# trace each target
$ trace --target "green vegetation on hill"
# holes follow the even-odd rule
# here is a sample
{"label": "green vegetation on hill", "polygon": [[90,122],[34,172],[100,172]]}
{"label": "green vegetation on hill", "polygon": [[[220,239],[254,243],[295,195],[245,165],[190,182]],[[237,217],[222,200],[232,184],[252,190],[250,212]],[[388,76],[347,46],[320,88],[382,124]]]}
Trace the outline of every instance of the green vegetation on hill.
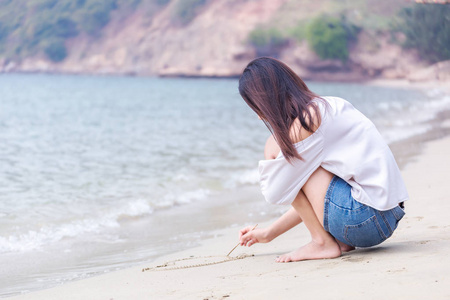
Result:
{"label": "green vegetation on hill", "polygon": [[258,56],[272,55],[278,52],[280,47],[281,47],[287,42],[287,38],[284,36],[282,34],[277,28],[271,27],[270,28],[258,27],[250,33],[248,41],[256,50]]}
{"label": "green vegetation on hill", "polygon": [[351,23],[343,15],[339,18],[325,15],[321,15],[307,22],[300,22],[295,26],[288,30],[284,30],[285,34],[279,29],[275,27],[258,27],[249,33],[248,41],[256,50],[258,56],[267,55],[271,55],[276,56],[283,46],[287,43],[288,39],[294,39],[298,41],[307,40],[312,49],[323,59],[338,59],[343,61],[347,61],[349,55],[348,48],[350,42],[356,40],[360,28]]}
{"label": "green vegetation on hill", "polygon": [[[298,42],[306,40],[312,49],[323,59],[339,59],[343,61],[347,60],[349,53],[348,48],[350,43],[357,40],[358,32],[362,30],[376,32],[389,30],[389,25],[392,19],[400,9],[408,4],[401,0],[361,0],[347,1],[325,0],[321,1],[311,0],[288,0],[268,23],[262,25],[251,32],[248,38],[249,42],[259,53],[259,49],[275,49],[273,56],[280,51],[279,47],[273,47],[274,41],[283,40],[281,44],[285,45],[288,39]],[[264,31],[259,28],[271,28]]]}
{"label": "green vegetation on hill", "polygon": [[[0,58],[16,59],[43,54],[52,61],[57,62],[64,60],[68,53],[66,46],[66,41],[81,34],[88,36],[93,42],[101,36],[103,28],[110,22],[112,14],[119,18],[127,17],[131,12],[138,9],[146,14],[147,18],[172,1],[170,0],[0,0]],[[208,0],[171,0],[176,2],[173,7],[173,22],[177,24],[186,25],[195,17]]]}
{"label": "green vegetation on hill", "polygon": [[[254,47],[258,55],[277,55],[288,42],[300,42],[306,40],[311,47],[321,58],[346,60],[349,56],[348,45],[357,38],[359,29],[365,31],[372,36],[377,36],[378,32],[401,32],[404,37],[404,46],[416,48],[423,57],[432,62],[441,60],[450,59],[450,5],[428,4],[411,5],[403,0],[357,0],[349,1],[327,0],[287,0],[268,22],[259,26],[249,34],[247,42]],[[118,24],[135,10],[148,19],[171,2],[171,23],[180,26],[187,26],[212,0],[0,0],[0,58],[15,60],[42,55],[55,62],[64,61],[70,50],[65,47],[69,39],[79,36],[89,39],[93,42],[101,37],[107,25],[113,20]]]}
{"label": "green vegetation on hill", "polygon": [[85,34],[94,40],[101,36],[102,29],[110,22],[112,12],[126,14],[140,6],[151,5],[161,6],[166,4],[171,0],[0,0],[0,57],[13,58],[21,58],[43,53],[51,60],[57,62],[63,60],[67,54],[65,43],[67,39],[75,37],[81,34]]}
{"label": "green vegetation on hill", "polygon": [[412,5],[402,0],[360,0],[348,1],[326,0],[321,1],[309,0],[288,0],[268,23],[262,24],[250,33],[248,39],[249,44],[255,47],[257,52],[265,51],[264,55],[278,55],[281,45],[285,45],[288,39],[299,42],[306,40],[311,48],[323,59],[339,59],[343,61],[347,60],[349,55],[348,47],[351,42],[357,40],[359,31],[366,31],[372,36],[376,36],[380,33],[402,33],[404,38],[403,47],[416,48],[422,57],[432,62],[450,59],[450,5],[434,4],[416,4]]}
{"label": "green vegetation on hill", "polygon": [[432,62],[450,59],[450,5],[430,4],[417,4],[412,7],[405,8],[399,13],[400,19],[396,25],[394,25],[394,30],[402,32],[406,38],[403,44],[405,47],[417,49],[422,57]]}
{"label": "green vegetation on hill", "polygon": [[174,21],[177,22],[181,23],[181,25],[185,25],[187,24],[193,20],[197,14],[200,8],[206,4],[208,0],[178,0],[176,1],[173,13]]}
{"label": "green vegetation on hill", "polygon": [[323,59],[338,59],[343,61],[347,60],[349,55],[348,48],[350,42],[356,39],[359,28],[352,24],[348,23],[344,17],[340,19],[323,15],[314,19],[308,26],[306,30],[306,37],[309,44],[319,57]]}
{"label": "green vegetation on hill", "polygon": [[308,23],[315,18],[324,15],[339,17],[342,15],[351,23],[365,30],[388,30],[390,22],[400,9],[410,5],[409,1],[401,0],[354,0],[350,1],[330,0],[287,0],[273,17],[269,24],[278,28],[287,30],[299,23]]}

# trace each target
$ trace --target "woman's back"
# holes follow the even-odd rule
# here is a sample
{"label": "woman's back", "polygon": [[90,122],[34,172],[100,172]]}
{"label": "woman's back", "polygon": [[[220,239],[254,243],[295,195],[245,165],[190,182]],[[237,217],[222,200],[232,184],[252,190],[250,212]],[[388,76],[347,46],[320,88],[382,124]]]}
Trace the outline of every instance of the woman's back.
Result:
{"label": "woman's back", "polygon": [[314,100],[319,106],[321,114],[321,122],[319,127],[309,136],[294,145],[303,160],[294,160],[291,165],[286,161],[281,152],[275,160],[259,162],[262,192],[270,203],[289,204],[313,172],[320,166],[343,179],[352,186],[352,195],[357,201],[380,210],[387,210],[397,206],[399,202],[406,201],[408,195],[399,170],[391,152],[372,122],[345,100],[337,97],[324,97]]}

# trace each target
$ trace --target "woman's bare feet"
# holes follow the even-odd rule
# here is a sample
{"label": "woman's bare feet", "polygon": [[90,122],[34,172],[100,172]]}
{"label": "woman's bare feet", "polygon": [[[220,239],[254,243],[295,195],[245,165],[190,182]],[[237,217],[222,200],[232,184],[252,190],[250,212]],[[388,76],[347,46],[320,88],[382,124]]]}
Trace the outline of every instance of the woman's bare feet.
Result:
{"label": "woman's bare feet", "polygon": [[349,252],[356,249],[354,248],[356,247],[351,246],[341,242],[338,240],[336,240],[339,245],[342,252]]}
{"label": "woman's bare feet", "polygon": [[324,259],[335,258],[341,256],[341,250],[339,245],[334,240],[324,243],[320,244],[313,241],[309,243],[298,249],[286,254],[282,255],[275,260],[278,262],[289,262],[305,260],[320,259]]}

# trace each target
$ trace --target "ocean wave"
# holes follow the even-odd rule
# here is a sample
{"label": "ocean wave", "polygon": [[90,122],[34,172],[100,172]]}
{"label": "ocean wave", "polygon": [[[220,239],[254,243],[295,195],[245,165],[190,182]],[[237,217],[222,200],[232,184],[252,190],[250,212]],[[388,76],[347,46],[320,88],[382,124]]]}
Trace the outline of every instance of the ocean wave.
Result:
{"label": "ocean wave", "polygon": [[194,201],[202,200],[207,198],[211,193],[211,191],[207,189],[196,189],[198,190],[178,192],[174,191],[169,192],[161,199],[155,204],[159,208],[166,208],[171,207],[177,205],[188,204]]}
{"label": "ocean wave", "polygon": [[421,125],[419,126],[414,126],[399,128],[390,129],[389,131],[385,132],[382,133],[383,137],[388,144],[408,139],[409,138],[423,134],[429,131],[433,128],[431,125]]}
{"label": "ocean wave", "polygon": [[446,95],[446,96],[441,97],[425,103],[425,107],[430,108],[436,110],[440,110],[444,108],[446,109],[450,109],[450,96]]}
{"label": "ocean wave", "polygon": [[120,227],[119,221],[122,219],[137,217],[147,215],[152,213],[153,209],[146,200],[140,199],[135,201],[127,203],[122,207],[113,210],[100,217],[92,217],[67,223],[57,224],[44,226],[37,230],[30,230],[26,233],[6,236],[0,236],[0,253],[15,252],[23,252],[40,249],[45,245],[53,244],[65,238],[74,238],[81,235],[89,233],[99,233],[108,228],[116,228]]}
{"label": "ocean wave", "polygon": [[[442,94],[435,91],[431,94],[434,96],[439,95],[440,97],[425,100],[412,106],[406,111],[400,114],[401,115],[396,114],[395,119],[390,120],[391,124],[392,125],[380,127],[380,131],[388,144],[411,138],[411,137],[421,135],[434,129],[432,123],[441,112],[450,109],[450,96],[446,95],[442,96]],[[383,105],[382,105],[383,109],[387,108]]]}
{"label": "ocean wave", "polygon": [[[233,189],[239,186],[246,185],[254,185],[259,183],[259,173],[257,168],[253,168],[255,169],[250,169],[238,172],[236,172],[230,176],[228,180],[223,183],[224,187],[228,189]],[[256,166],[257,162],[255,162]]]}

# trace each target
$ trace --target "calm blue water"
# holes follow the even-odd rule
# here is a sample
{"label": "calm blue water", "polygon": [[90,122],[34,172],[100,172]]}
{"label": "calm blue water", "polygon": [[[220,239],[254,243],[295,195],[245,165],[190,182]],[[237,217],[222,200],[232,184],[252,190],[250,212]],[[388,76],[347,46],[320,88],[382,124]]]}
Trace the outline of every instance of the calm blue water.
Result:
{"label": "calm blue water", "polygon": [[[267,129],[239,97],[236,79],[177,79],[36,75],[0,75],[0,264],[0,297],[47,287],[147,261],[159,255],[194,245],[201,238],[207,237],[210,230],[276,216],[281,210],[265,205],[258,193],[257,161],[262,158],[262,149],[268,134]],[[450,99],[436,90],[424,94],[420,91],[349,84],[310,83],[310,88],[321,95],[339,96],[347,99],[373,120],[387,141],[391,143],[433,130],[432,120],[438,112],[450,107]],[[236,215],[230,207],[230,202],[242,212]]]}

